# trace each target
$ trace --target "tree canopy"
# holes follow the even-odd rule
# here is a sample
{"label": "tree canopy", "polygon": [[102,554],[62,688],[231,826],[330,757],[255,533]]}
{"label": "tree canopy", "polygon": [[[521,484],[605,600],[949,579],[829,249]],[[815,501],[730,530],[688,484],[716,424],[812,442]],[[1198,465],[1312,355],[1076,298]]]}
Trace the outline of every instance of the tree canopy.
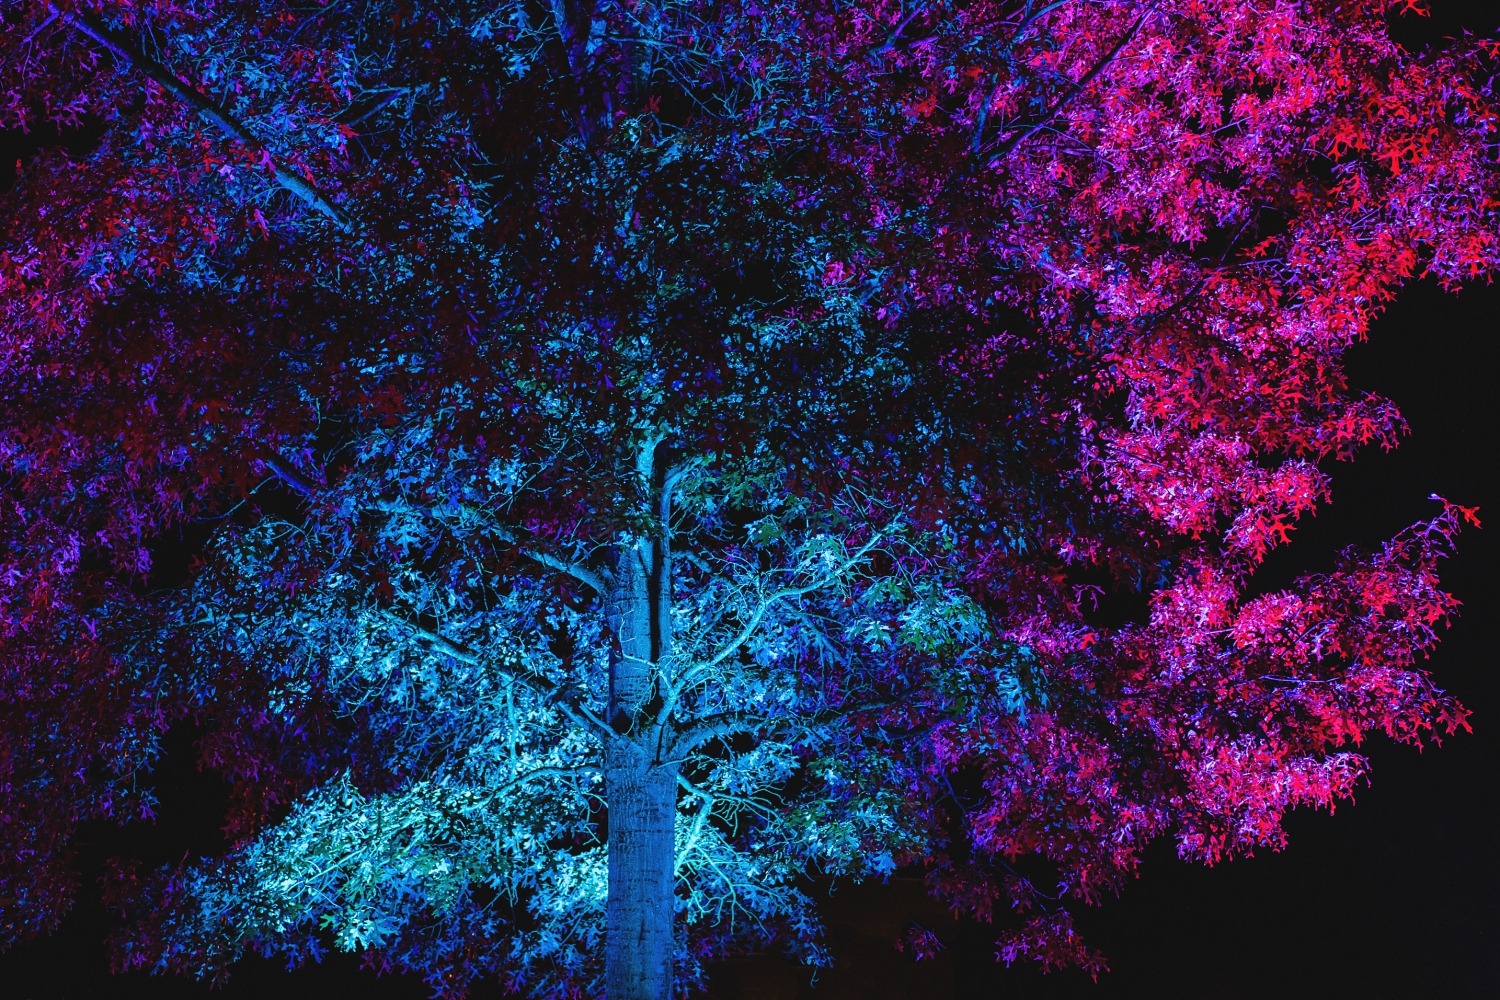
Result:
{"label": "tree canopy", "polygon": [[[17,0],[0,14],[0,127],[87,135],[22,162],[0,232],[0,943],[54,928],[78,888],[69,845],[81,823],[151,821],[150,771],[171,725],[200,725],[200,760],[231,782],[230,853],[152,872],[121,858],[108,891],[126,918],[113,944],[117,966],[220,976],[247,951],[305,961],[334,946],[425,977],[437,995],[462,996],[482,976],[529,996],[666,997],[699,987],[713,958],[771,946],[826,963],[810,884],[919,870],[954,911],[995,922],[1000,959],[1103,969],[1067,911],[1118,890],[1154,837],[1206,862],[1283,844],[1286,811],[1345,798],[1362,777],[1367,734],[1416,743],[1467,724],[1419,663],[1456,607],[1435,572],[1470,509],[1439,500],[1432,520],[1282,588],[1255,571],[1328,496],[1326,463],[1396,443],[1405,428],[1392,402],[1349,390],[1340,359],[1407,278],[1489,279],[1497,263],[1495,41],[1468,37],[1415,53],[1392,42],[1384,0],[1103,2],[468,0]],[[1113,620],[1096,610],[1106,593],[1142,594],[1142,613]],[[921,956],[941,943],[916,926],[901,943]]]}

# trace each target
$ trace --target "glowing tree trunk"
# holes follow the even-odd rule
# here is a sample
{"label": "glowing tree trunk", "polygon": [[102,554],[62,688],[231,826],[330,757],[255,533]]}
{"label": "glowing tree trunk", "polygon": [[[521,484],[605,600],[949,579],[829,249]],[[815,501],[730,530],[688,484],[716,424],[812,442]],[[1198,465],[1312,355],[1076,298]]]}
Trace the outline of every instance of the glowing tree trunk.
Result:
{"label": "glowing tree trunk", "polygon": [[608,816],[608,884],[605,973],[608,1000],[670,1000],[672,993],[677,763],[660,761],[658,669],[670,643],[671,578],[667,550],[668,491],[658,477],[653,446],[648,444],[639,458],[640,471],[657,499],[660,537],[619,546],[613,562],[606,614],[617,648],[612,650],[608,715],[610,726],[619,735],[605,751]]}
{"label": "glowing tree trunk", "polygon": [[606,989],[608,1000],[670,1000],[672,993],[672,966],[674,923],[674,829],[677,785],[675,765],[653,764],[636,746],[621,743],[606,752],[606,792],[609,804],[607,929],[606,934]]}

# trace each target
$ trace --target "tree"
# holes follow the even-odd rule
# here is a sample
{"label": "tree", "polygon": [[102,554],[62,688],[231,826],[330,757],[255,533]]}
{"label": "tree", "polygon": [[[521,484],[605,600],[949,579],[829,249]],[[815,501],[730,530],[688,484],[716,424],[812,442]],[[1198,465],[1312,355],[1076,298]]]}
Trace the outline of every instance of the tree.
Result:
{"label": "tree", "polygon": [[[1353,746],[1372,731],[1412,743],[1465,726],[1465,712],[1417,666],[1455,606],[1434,571],[1468,509],[1450,505],[1376,551],[1276,590],[1255,571],[1328,492],[1321,464],[1400,437],[1393,404],[1348,390],[1339,358],[1407,277],[1488,278],[1497,263],[1492,41],[1469,39],[1416,55],[1389,40],[1384,2],[874,3],[385,0],[297,7],[270,0],[21,2],[4,8],[5,129],[83,129],[98,139],[73,157],[45,150],[10,191],[0,275],[3,492],[4,929],[9,942],[55,927],[76,888],[68,844],[81,822],[150,820],[149,772],[169,725],[196,721],[202,762],[233,783],[232,852],[153,874],[121,861],[109,891],[129,920],[113,945],[118,966],[218,975],[248,950],[303,962],[332,944],[458,997],[481,975],[533,996],[666,997],[699,984],[712,957],[778,943],[811,963],[826,961],[805,879],[882,877],[911,866],[958,911],[1000,922],[1000,957],[1102,969],[1063,905],[1117,891],[1149,839],[1171,834],[1184,857],[1211,861],[1282,843],[1285,812],[1347,797],[1364,769]],[[1108,623],[1090,609],[1105,590],[1150,595],[1143,617]],[[203,541],[180,573],[166,566],[174,534]],[[904,943],[921,955],[940,943],[915,926]]]}

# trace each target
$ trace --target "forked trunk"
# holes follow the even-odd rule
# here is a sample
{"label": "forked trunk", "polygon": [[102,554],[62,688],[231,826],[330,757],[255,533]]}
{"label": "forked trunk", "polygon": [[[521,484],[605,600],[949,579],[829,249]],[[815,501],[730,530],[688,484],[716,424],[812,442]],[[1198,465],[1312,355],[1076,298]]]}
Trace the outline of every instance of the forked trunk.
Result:
{"label": "forked trunk", "polygon": [[608,885],[605,976],[607,1000],[670,1000],[672,993],[672,966],[674,927],[674,832],[677,790],[675,765],[652,765],[631,747],[618,744],[606,750],[606,793],[608,801]]}

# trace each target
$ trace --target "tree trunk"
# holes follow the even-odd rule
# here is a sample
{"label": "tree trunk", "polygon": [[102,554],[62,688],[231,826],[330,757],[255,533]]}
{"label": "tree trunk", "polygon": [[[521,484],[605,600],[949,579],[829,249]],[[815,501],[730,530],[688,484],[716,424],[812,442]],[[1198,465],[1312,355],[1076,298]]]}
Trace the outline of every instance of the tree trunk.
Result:
{"label": "tree trunk", "polygon": [[655,652],[652,647],[652,588],[649,576],[650,543],[642,541],[619,549],[614,562],[612,590],[605,602],[606,620],[615,638],[610,667],[608,722],[622,733],[633,727],[653,693]]}
{"label": "tree trunk", "polygon": [[675,827],[678,784],[676,764],[653,763],[659,742],[651,736],[663,722],[652,717],[660,698],[656,673],[670,646],[671,572],[667,536],[670,513],[670,490],[664,490],[655,450],[658,439],[650,438],[636,457],[637,470],[653,497],[661,523],[661,538],[639,538],[616,548],[611,569],[611,592],[605,597],[605,617],[614,637],[610,667],[608,723],[619,736],[605,746],[605,791],[608,809],[605,983],[607,1000],[673,1000],[672,966],[675,935]]}
{"label": "tree trunk", "polygon": [[671,1000],[674,941],[674,837],[677,791],[676,766],[649,763],[649,758],[622,740],[606,750],[606,792],[608,803],[608,885],[605,970],[607,1000]]}

